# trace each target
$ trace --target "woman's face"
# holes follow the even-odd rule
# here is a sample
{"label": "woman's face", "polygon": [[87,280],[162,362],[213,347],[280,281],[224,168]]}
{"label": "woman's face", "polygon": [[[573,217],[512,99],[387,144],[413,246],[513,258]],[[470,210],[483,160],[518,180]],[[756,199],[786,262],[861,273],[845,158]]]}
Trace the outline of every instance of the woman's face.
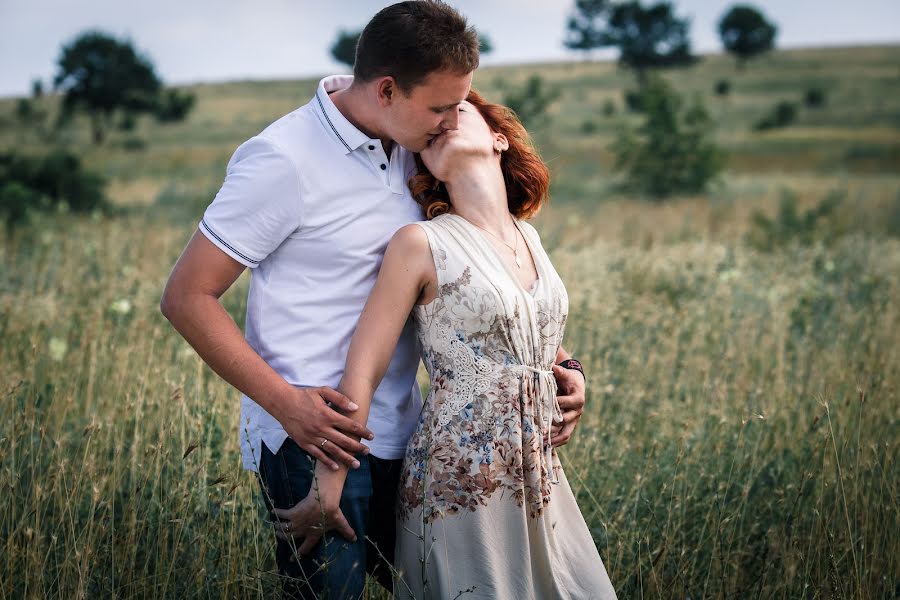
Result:
{"label": "woman's face", "polygon": [[426,148],[421,151],[420,155],[426,167],[438,180],[446,181],[449,175],[472,160],[499,160],[495,147],[506,148],[506,137],[492,131],[477,108],[467,101],[463,101],[459,106],[458,128],[445,131],[431,139]]}

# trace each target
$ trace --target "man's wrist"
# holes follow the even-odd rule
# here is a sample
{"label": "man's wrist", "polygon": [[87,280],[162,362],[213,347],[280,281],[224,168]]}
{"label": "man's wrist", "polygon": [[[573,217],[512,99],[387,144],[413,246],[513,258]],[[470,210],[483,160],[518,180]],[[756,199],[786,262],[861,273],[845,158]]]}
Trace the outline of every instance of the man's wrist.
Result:
{"label": "man's wrist", "polygon": [[290,414],[290,409],[295,408],[296,402],[289,400],[299,389],[282,379],[281,381],[269,388],[260,400],[253,399],[267,412],[283,426],[286,419]]}
{"label": "man's wrist", "polygon": [[558,363],[558,365],[564,368],[579,371],[586,380],[586,376],[581,362],[576,359],[572,358],[568,358]]}

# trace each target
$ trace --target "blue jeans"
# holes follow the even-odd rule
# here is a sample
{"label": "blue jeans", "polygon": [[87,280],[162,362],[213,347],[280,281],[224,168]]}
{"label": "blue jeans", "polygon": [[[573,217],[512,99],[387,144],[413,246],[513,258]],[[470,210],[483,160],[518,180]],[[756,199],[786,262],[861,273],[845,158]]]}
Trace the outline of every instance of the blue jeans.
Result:
{"label": "blue jeans", "polygon": [[[362,595],[367,571],[390,591],[391,587],[390,565],[383,560],[392,561],[395,535],[394,515],[399,477],[402,460],[385,460],[370,456],[357,456],[361,468],[349,470],[339,507],[357,536],[357,542],[349,542],[337,533],[326,533],[310,554],[292,562],[291,558],[301,543],[277,540],[276,561],[282,581],[284,598],[293,600],[327,598],[331,600],[357,599]],[[263,443],[259,471],[259,479],[266,508],[290,508],[305,498],[312,486],[314,466],[313,459],[289,437],[275,455]]]}

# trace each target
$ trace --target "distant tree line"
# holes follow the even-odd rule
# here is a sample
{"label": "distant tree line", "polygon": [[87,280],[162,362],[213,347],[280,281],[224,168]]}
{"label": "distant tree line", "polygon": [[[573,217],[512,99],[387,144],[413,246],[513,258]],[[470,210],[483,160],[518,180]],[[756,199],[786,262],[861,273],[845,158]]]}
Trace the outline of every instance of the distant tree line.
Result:
{"label": "distant tree line", "polygon": [[[672,2],[663,1],[648,5],[636,0],[627,1],[601,0],[577,0],[567,22],[564,46],[569,49],[587,53],[600,48],[618,48],[620,65],[635,71],[640,82],[645,82],[648,70],[692,65],[697,59],[691,52],[688,18],[676,16]],[[723,47],[737,58],[739,67],[743,67],[747,61],[774,48],[777,29],[756,7],[742,4],[731,7],[719,21],[718,30]]]}
{"label": "distant tree line", "polygon": [[79,114],[88,116],[93,144],[103,144],[109,130],[117,122],[120,129],[133,130],[138,114],[150,114],[161,124],[184,120],[195,105],[195,95],[164,86],[149,58],[137,51],[129,40],[121,40],[100,31],[86,31],[61,47],[52,89],[61,95],[56,124],[48,125],[48,112],[44,107],[44,83],[39,80],[33,80],[31,97],[18,99],[14,113],[20,124],[51,145],[44,155],[8,151],[0,153],[0,218],[8,229],[25,220],[30,211],[54,210],[91,211],[107,209],[108,205],[104,192],[105,180],[99,175],[83,168],[79,155],[62,145],[55,134]]}
{"label": "distant tree line", "polygon": [[[635,74],[638,89],[626,89],[624,100],[629,110],[643,114],[643,123],[633,127],[622,126],[612,148],[616,159],[615,168],[625,174],[627,188],[661,199],[672,194],[701,192],[724,167],[725,155],[713,140],[715,125],[698,97],[688,104],[678,92],[654,72],[666,69],[690,66],[699,60],[691,51],[689,20],[677,14],[671,1],[646,4],[640,1],[576,0],[566,24],[564,47],[589,55],[596,49],[613,48],[618,50],[619,64]],[[774,48],[777,29],[757,8],[741,4],[732,7],[724,13],[718,24],[718,30],[724,49],[735,56],[739,71],[750,60]],[[796,111],[792,103],[781,103],[756,129],[783,126],[793,120]],[[730,82],[720,79],[715,88],[717,95],[726,96],[730,90]],[[603,108],[605,114],[612,115],[616,107],[608,101]],[[593,122],[584,122],[581,130],[588,133],[594,130]],[[821,94],[811,100],[825,102]]]}

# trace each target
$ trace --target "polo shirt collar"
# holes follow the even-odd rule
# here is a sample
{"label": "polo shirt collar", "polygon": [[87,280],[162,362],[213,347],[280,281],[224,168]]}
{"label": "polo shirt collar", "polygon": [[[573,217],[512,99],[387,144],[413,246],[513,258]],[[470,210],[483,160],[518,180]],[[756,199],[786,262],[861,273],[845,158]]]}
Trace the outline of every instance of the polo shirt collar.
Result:
{"label": "polo shirt collar", "polygon": [[314,99],[320,117],[324,119],[325,126],[338,140],[342,145],[346,154],[355,150],[364,144],[370,142],[370,138],[351,123],[337,108],[329,97],[329,93],[349,87],[353,80],[353,76],[344,76],[338,75],[324,78],[319,82]]}

